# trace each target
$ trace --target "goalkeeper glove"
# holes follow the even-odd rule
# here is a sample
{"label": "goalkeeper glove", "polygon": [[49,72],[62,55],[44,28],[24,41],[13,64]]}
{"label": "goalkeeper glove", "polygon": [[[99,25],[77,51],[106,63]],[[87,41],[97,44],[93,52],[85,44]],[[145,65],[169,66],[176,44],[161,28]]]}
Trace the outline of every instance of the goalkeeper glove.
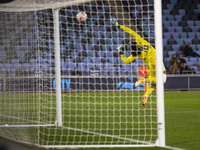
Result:
{"label": "goalkeeper glove", "polygon": [[123,54],[124,54],[124,45],[122,43],[121,45],[117,47],[117,49],[120,55]]}
{"label": "goalkeeper glove", "polygon": [[110,21],[112,25],[114,25],[118,26],[119,25],[115,18],[111,18]]}

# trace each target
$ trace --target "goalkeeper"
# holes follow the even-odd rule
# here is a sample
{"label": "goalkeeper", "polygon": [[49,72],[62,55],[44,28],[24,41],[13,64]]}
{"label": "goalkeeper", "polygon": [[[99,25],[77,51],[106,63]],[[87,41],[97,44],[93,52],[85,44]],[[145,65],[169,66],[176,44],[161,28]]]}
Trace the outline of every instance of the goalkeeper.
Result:
{"label": "goalkeeper", "polygon": [[[150,43],[145,40],[139,35],[135,32],[129,28],[118,24],[116,21],[116,19],[112,18],[111,21],[112,25],[114,25],[118,26],[118,28],[123,30],[131,35],[133,38],[129,44],[132,51],[130,56],[127,59],[125,56],[123,50],[124,52],[124,46],[123,44],[121,45],[117,48],[120,54],[122,60],[124,64],[128,64],[135,60],[136,58],[141,59],[143,60],[146,65],[147,70],[148,74],[148,78],[143,78],[145,77],[140,76],[138,80],[135,84],[135,88],[136,87],[143,83],[147,82],[151,83],[148,87],[147,85],[147,89],[142,99],[142,106],[144,109],[146,108],[148,96],[151,94],[156,87],[156,62],[155,53],[156,53],[154,48]],[[166,74],[163,74],[164,84],[166,81]],[[163,64],[163,70],[165,73],[165,68]]]}

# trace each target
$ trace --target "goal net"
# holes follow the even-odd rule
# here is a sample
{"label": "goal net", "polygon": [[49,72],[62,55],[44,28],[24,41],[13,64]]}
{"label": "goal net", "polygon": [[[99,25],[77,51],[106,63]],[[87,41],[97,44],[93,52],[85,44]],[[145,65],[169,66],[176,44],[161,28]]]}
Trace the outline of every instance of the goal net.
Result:
{"label": "goal net", "polygon": [[[127,63],[122,60],[122,52],[127,59],[129,56],[140,55],[137,43],[134,50],[130,42],[134,39],[130,31],[126,31],[116,25],[112,18],[115,18],[119,25],[130,28],[136,34],[135,41],[139,38],[146,40],[148,46],[155,48],[155,37],[154,4],[153,0],[72,0],[68,1],[64,0],[11,0],[0,4],[0,118],[0,134],[1,136],[12,140],[45,148],[90,147],[126,147],[149,146],[156,146],[161,145],[157,142],[160,137],[164,137],[164,134],[159,134],[159,130],[164,131],[164,122],[159,122],[157,101],[158,93],[155,91],[148,96],[147,109],[142,109],[142,100],[146,90],[151,90],[152,83],[148,82],[143,82],[136,87],[135,83],[141,74],[139,74],[139,68],[142,62],[147,68],[147,73],[151,72],[155,72],[156,66],[150,55],[146,55],[141,58],[137,58]],[[76,16],[81,10],[87,14],[87,20],[82,22],[77,20]],[[118,51],[120,45],[125,45],[121,52]],[[151,62],[155,68],[148,68]],[[162,101],[162,88],[160,89]],[[144,52],[146,47],[143,43]],[[161,119],[165,116],[161,114]]]}

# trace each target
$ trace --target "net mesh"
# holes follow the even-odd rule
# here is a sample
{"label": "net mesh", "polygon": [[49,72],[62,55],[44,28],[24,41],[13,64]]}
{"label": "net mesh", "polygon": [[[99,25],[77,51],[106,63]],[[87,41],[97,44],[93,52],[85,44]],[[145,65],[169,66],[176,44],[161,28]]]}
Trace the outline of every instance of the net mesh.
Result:
{"label": "net mesh", "polygon": [[[29,1],[17,0],[7,4],[0,4],[0,54],[0,115],[2,119],[0,121],[0,131],[1,135],[21,142],[33,143],[33,144],[46,146],[79,145],[133,145],[150,144],[155,143],[157,136],[156,94],[152,93],[148,99],[148,108],[144,111],[141,106],[141,102],[144,91],[143,84],[134,89],[134,83],[137,81],[139,65],[143,60],[137,59],[129,64],[123,64],[117,48],[121,44],[125,44],[125,50],[124,54],[126,58],[131,55],[131,49],[128,44],[132,38],[131,36],[115,26],[111,25],[110,18],[116,18],[119,24],[130,28],[140,35],[154,46],[154,13],[152,0],[137,0],[133,1],[129,0],[106,1],[102,0],[94,1],[70,1],[69,6],[64,0],[54,1]],[[63,125],[60,127],[56,126],[56,105],[55,54],[54,23],[53,8],[59,8],[60,55],[61,69],[62,109],[62,115]],[[88,19],[84,22],[79,22],[76,18],[77,13],[81,11],[86,12]]]}

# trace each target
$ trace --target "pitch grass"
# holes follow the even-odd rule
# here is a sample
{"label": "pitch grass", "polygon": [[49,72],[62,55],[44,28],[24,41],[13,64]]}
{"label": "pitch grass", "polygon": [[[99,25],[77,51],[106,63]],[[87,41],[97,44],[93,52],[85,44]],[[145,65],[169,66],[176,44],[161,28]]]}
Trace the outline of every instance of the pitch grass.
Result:
{"label": "pitch grass", "polygon": [[[165,114],[166,136],[166,145],[173,147],[176,147],[189,150],[199,150],[200,148],[200,92],[198,91],[169,91],[165,92]],[[165,150],[165,148],[160,148],[154,147],[152,148],[99,148],[98,150],[128,150],[132,149],[137,150]],[[95,150],[97,149],[84,149],[87,150]]]}
{"label": "pitch grass", "polygon": [[[175,92],[165,92],[165,105],[166,135],[166,145],[174,147],[177,147],[190,150],[199,150],[200,148],[200,132],[199,128],[200,124],[200,92],[198,91],[187,92],[187,91],[182,92],[184,91],[179,92],[177,91]],[[127,150],[131,149],[138,150],[161,150],[165,148],[110,148],[99,148],[99,150]],[[97,150],[95,149],[86,149],[89,150]]]}

